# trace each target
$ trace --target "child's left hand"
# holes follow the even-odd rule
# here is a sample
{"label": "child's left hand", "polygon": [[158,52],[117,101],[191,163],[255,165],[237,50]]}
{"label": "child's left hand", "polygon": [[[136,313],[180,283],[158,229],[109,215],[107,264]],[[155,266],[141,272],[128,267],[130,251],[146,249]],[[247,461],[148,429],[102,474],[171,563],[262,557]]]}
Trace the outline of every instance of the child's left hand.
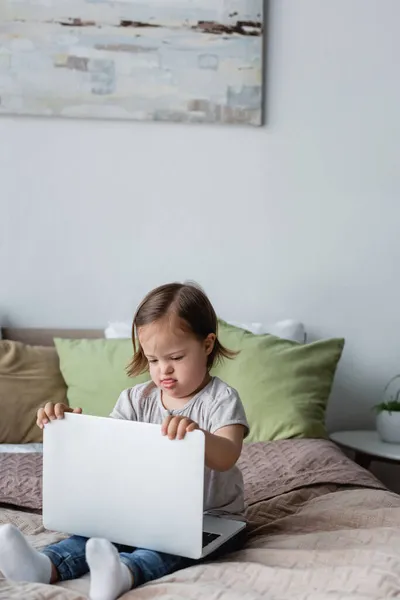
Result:
{"label": "child's left hand", "polygon": [[183,439],[187,433],[195,430],[199,428],[198,424],[186,417],[169,415],[165,419],[162,425],[161,431],[163,436],[168,435],[168,438],[172,440],[176,439]]}

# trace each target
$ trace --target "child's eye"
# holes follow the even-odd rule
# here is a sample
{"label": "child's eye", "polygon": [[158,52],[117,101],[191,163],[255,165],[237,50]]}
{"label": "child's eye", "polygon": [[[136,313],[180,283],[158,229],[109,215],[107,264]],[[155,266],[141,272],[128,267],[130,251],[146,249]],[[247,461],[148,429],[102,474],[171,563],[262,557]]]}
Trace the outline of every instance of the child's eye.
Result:
{"label": "child's eye", "polygon": [[158,359],[148,359],[149,364],[153,364],[159,361],[156,360]]}
{"label": "child's eye", "polygon": [[177,361],[179,361],[183,359],[185,357],[181,356],[177,356],[179,357],[173,357],[172,360]]}

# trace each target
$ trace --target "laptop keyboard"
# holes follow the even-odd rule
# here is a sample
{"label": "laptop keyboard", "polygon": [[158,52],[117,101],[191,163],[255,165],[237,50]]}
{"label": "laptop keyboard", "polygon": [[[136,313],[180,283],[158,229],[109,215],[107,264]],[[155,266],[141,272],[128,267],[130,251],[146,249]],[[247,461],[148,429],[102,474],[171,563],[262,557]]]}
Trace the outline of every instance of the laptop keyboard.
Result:
{"label": "laptop keyboard", "polygon": [[221,534],[210,533],[208,532],[203,532],[203,545],[202,547],[204,548],[210,544],[212,542],[218,538],[221,537]]}

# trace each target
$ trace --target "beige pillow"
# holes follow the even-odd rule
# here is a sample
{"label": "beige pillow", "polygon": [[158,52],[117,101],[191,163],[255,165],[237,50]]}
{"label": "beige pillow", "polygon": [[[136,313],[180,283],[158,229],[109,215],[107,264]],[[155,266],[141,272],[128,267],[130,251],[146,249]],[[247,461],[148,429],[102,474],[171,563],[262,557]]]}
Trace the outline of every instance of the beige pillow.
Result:
{"label": "beige pillow", "polygon": [[38,408],[44,405],[47,401],[60,402],[67,402],[66,393],[66,385],[59,369],[59,359],[55,348],[49,347],[31,346],[18,342],[4,340],[0,342],[0,443],[29,443],[42,441],[42,432],[36,425],[36,415]]}

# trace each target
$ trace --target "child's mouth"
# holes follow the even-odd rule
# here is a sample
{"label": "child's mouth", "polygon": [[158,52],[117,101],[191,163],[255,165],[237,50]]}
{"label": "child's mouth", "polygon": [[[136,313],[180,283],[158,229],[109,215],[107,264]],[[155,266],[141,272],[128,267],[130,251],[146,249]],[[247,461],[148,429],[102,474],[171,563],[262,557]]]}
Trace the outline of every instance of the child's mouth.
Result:
{"label": "child's mouth", "polygon": [[169,389],[170,388],[171,388],[178,382],[174,379],[165,379],[161,381],[162,386]]}

